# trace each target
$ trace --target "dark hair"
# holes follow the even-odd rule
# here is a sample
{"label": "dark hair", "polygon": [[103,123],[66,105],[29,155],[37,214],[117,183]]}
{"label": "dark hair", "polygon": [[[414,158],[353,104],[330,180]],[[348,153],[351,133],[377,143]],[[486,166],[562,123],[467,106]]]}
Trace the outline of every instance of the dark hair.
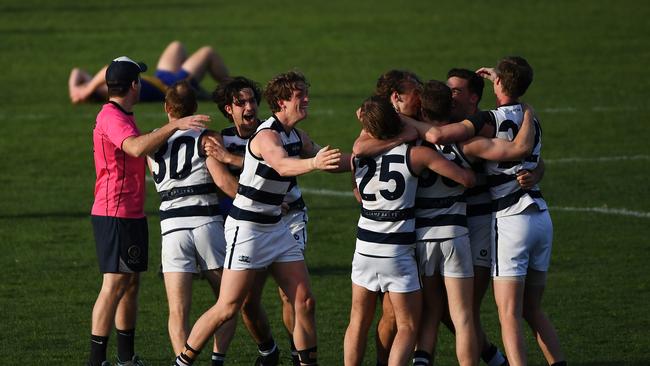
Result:
{"label": "dark hair", "polygon": [[239,95],[242,90],[249,88],[252,90],[258,106],[261,100],[261,91],[258,83],[250,79],[248,79],[242,76],[237,76],[219,84],[212,94],[212,100],[217,104],[218,108],[225,117],[232,121],[232,116],[226,111],[225,107],[238,101]]}
{"label": "dark hair", "polygon": [[525,94],[527,89],[533,81],[533,69],[524,58],[517,56],[508,56],[499,61],[495,69],[497,74],[500,79],[504,93],[510,97],[517,98]]}
{"label": "dark hair", "polygon": [[397,136],[403,130],[403,125],[399,116],[391,104],[386,98],[379,96],[371,96],[362,103],[359,117],[364,129],[376,138],[383,140]]}
{"label": "dark hair", "polygon": [[402,94],[415,90],[419,91],[422,85],[421,81],[415,73],[409,71],[392,69],[381,75],[377,81],[375,92],[375,95],[390,99],[390,95],[395,91]]}
{"label": "dark hair", "polygon": [[[131,87],[131,86],[130,82],[128,85],[123,84],[113,85],[107,85],[108,91],[108,96],[111,97],[124,97],[129,91]],[[136,84],[140,82],[140,80],[136,80]]]}
{"label": "dark hair", "polygon": [[452,68],[447,74],[447,79],[453,77],[457,77],[466,80],[468,83],[468,88],[470,92],[478,96],[477,105],[482,98],[483,89],[484,89],[484,79],[474,72],[468,69],[460,68]]}
{"label": "dark hair", "polygon": [[189,81],[185,79],[177,82],[167,89],[165,97],[165,103],[169,110],[170,115],[175,118],[181,118],[192,115],[196,112],[198,106],[197,105],[196,94]]}
{"label": "dark hair", "polygon": [[443,82],[435,80],[431,80],[424,83],[423,91],[420,97],[421,101],[421,113],[424,118],[431,121],[448,121],[452,107],[452,96],[451,89]]}
{"label": "dark hair", "polygon": [[281,100],[290,100],[294,90],[298,90],[300,84],[304,84],[307,89],[309,84],[303,74],[297,70],[293,70],[288,72],[280,74],[271,79],[267,84],[264,91],[264,96],[269,106],[270,110],[274,113],[280,111],[280,107],[278,103]]}

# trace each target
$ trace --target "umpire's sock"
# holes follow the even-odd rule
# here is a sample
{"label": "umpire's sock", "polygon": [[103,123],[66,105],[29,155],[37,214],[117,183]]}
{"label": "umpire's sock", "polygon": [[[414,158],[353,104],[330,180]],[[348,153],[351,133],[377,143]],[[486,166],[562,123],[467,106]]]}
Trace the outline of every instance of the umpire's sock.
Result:
{"label": "umpire's sock", "polygon": [[211,366],[223,366],[225,361],[226,354],[215,352],[213,352],[211,358]]}
{"label": "umpire's sock", "polygon": [[414,353],[413,360],[413,366],[427,366],[431,365],[431,354],[425,351],[420,350],[416,350]]}
{"label": "umpire's sock", "polygon": [[117,338],[117,342],[118,360],[121,362],[126,362],[132,360],[134,353],[134,349],[135,329],[123,330],[116,329]]}

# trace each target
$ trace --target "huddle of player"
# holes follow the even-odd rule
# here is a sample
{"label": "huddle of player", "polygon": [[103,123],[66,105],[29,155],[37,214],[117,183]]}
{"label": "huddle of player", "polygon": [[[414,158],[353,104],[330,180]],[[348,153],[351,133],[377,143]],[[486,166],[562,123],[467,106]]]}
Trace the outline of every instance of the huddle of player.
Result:
{"label": "huddle of player", "polygon": [[[435,80],[423,82],[413,73],[393,69],[379,78],[375,95],[364,101],[356,114],[363,128],[351,155],[314,143],[305,132],[294,127],[308,116],[309,85],[304,76],[295,70],[273,77],[262,92],[256,82],[237,76],[221,84],[213,94],[214,102],[233,125],[218,133],[204,129],[176,131],[148,160],[161,199],[162,267],[169,304],[169,331],[178,366],[191,365],[207,342],[214,335],[212,365],[222,365],[241,308],[243,321],[260,350],[256,365],[278,365],[279,351],[260,300],[269,273],[277,281],[283,305],[283,319],[290,341],[293,365],[317,365],[315,306],[304,261],[307,210],[295,177],[316,170],[343,172],[352,170],[356,183],[355,194],[362,206],[352,267],[352,310],[344,341],[345,365],[361,365],[377,299],[382,301],[382,316],[377,327],[377,365],[431,365],[441,321],[455,333],[457,358],[460,365],[476,365],[480,357],[489,365],[526,365],[526,355],[520,319],[526,319],[550,365],[565,364],[553,326],[542,311],[541,302],[551,253],[552,223],[537,184],[543,174],[540,125],[531,107],[518,102],[532,81],[532,69],[522,57],[506,57],[494,68],[480,68],[476,73],[462,69],[451,69],[446,84]],[[486,337],[480,325],[480,304],[492,278],[507,359]],[[194,114],[198,105],[191,84],[181,81],[168,89],[164,105],[170,122]],[[217,296],[217,303],[206,311],[190,330],[188,321],[191,301],[192,274],[201,270]],[[498,108],[479,112],[484,78],[492,81]],[[263,95],[274,115],[262,122],[256,114]]]}

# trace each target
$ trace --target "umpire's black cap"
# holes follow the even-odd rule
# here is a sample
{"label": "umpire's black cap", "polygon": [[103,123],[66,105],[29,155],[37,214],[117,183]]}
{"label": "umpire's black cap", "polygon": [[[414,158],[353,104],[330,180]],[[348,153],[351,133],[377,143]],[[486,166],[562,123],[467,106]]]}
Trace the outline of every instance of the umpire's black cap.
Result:
{"label": "umpire's black cap", "polygon": [[147,65],[141,62],[136,62],[124,55],[113,60],[106,70],[106,82],[108,86],[125,86],[130,85],[133,81],[138,80],[139,74],[147,70]]}

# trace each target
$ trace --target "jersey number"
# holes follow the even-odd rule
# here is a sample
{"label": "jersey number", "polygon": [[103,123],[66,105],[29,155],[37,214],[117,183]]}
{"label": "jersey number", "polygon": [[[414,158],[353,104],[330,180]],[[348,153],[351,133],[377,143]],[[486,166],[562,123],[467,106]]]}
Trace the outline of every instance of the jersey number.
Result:
{"label": "jersey number", "polygon": [[[382,161],[380,169],[379,181],[384,182],[395,181],[395,189],[391,191],[383,189],[378,192],[387,200],[397,200],[402,196],[405,190],[405,180],[402,174],[398,171],[390,171],[390,163],[404,164],[405,158],[401,155],[386,155],[382,157]],[[376,201],[376,195],[364,193],[365,188],[376,172],[377,166],[376,161],[371,159],[362,159],[359,164],[360,167],[368,166],[368,168],[359,185],[359,191],[363,200],[368,201]]]}
{"label": "jersey number", "polygon": [[[192,158],[194,154],[195,142],[194,138],[187,136],[181,136],[172,143],[170,155],[170,178],[173,179],[180,180],[186,178],[191,173],[192,163]],[[154,155],[154,159],[158,166],[158,172],[153,174],[153,178],[156,184],[162,182],[166,174],[167,168],[165,162],[165,155],[168,148],[168,144],[166,141]],[[178,169],[178,156],[182,146],[185,146],[185,150],[183,162],[180,172]]]}

